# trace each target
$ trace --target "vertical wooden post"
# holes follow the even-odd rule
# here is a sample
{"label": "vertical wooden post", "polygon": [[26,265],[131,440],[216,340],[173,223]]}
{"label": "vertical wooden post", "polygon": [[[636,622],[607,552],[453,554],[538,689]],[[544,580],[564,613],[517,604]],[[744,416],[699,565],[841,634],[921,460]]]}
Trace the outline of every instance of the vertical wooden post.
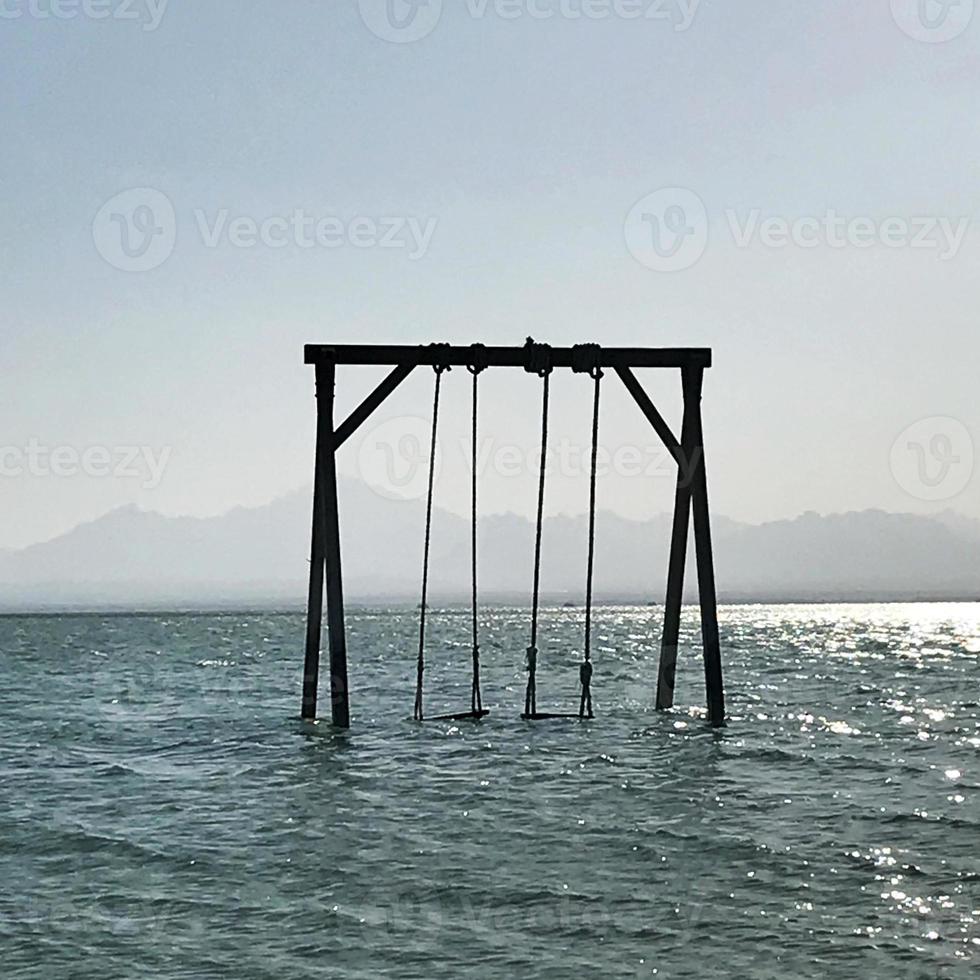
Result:
{"label": "vertical wooden post", "polygon": [[686,558],[690,522],[692,489],[691,472],[693,445],[693,423],[694,409],[687,372],[682,372],[684,407],[681,438],[681,460],[678,466],[662,638],[657,694],[657,710],[665,710],[673,706]]}
{"label": "vertical wooden post", "polygon": [[691,394],[692,435],[694,448],[692,497],[696,556],[697,562],[708,714],[710,723],[717,727],[724,726],[726,713],[717,616],[717,603],[707,488],[701,407],[701,396],[703,380],[703,367],[684,369],[692,376],[689,386]]}
{"label": "vertical wooden post", "polygon": [[321,403],[317,400],[317,426],[314,473],[312,536],[306,634],[304,676],[301,717],[305,720],[315,720],[317,711],[324,577],[325,557],[324,534],[324,511],[322,487],[320,477],[320,461],[325,448],[322,444],[319,420]]}
{"label": "vertical wooden post", "polygon": [[321,634],[324,573],[325,577],[329,640],[332,720],[336,726],[346,728],[350,726],[347,663],[338,503],[334,414],[336,365],[325,360],[316,367],[317,391],[317,441],[314,498],[314,525],[307,632],[306,667],[304,682],[303,718],[313,718],[316,712],[316,695]]}
{"label": "vertical wooden post", "polygon": [[327,615],[329,636],[332,719],[334,726],[350,728],[347,656],[339,520],[334,414],[336,365],[331,362],[318,367],[318,441],[323,443],[327,449],[321,455],[318,471],[322,489],[324,528]]}

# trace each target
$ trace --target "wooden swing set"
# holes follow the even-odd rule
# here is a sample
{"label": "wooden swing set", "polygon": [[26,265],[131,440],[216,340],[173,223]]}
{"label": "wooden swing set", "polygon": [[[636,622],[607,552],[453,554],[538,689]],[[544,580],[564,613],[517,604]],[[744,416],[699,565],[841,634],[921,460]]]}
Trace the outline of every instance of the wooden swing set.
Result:
{"label": "wooden swing set", "polygon": [[[337,727],[350,727],[347,651],[341,559],[336,452],[417,366],[431,366],[435,375],[424,540],[414,716],[418,722],[485,718],[481,689],[477,560],[479,376],[489,367],[518,367],[542,379],[542,419],[529,646],[524,657],[528,678],[522,719],[593,718],[591,639],[596,518],[596,484],[601,384],[605,368],[616,372],[678,466],[656,704],[661,711],[673,706],[685,563],[692,511],[698,577],[708,719],[713,726],[725,725],[725,706],[700,406],[704,371],[711,366],[711,350],[698,348],[603,348],[592,343],[557,349],[528,339],[524,347],[453,346],[307,345],[304,358],[316,371],[317,424],[312,543],[302,710],[302,719],[315,720],[317,711],[324,588],[327,602],[332,720]],[[576,713],[545,713],[537,710],[537,683],[541,553],[548,443],[550,378],[558,367],[589,376],[593,382],[593,405],[588,546],[583,660],[579,673],[581,696]],[[465,367],[472,376],[471,594],[472,680],[470,710],[426,718],[423,704],[430,547],[437,438],[443,375],[454,367]],[[634,374],[634,368],[673,368],[681,371],[684,408],[680,439],[676,438]],[[339,426],[335,422],[335,372],[340,365],[392,366],[390,373]]]}

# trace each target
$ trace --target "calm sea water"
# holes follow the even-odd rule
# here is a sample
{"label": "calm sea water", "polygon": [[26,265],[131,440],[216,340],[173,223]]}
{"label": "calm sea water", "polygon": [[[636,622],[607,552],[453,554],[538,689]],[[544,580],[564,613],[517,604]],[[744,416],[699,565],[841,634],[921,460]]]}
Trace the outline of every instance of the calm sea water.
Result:
{"label": "calm sea water", "polygon": [[[484,697],[494,714],[483,723],[413,725],[415,614],[412,610],[351,610],[350,619],[354,728],[348,735],[297,721],[304,623],[294,614],[14,617],[0,619],[0,967],[3,978],[380,977],[963,977],[980,976],[980,606],[971,605],[727,607],[722,622],[731,725],[720,733],[704,726],[694,618],[686,616],[676,711],[652,712],[659,609],[605,607],[598,612],[594,722],[521,723],[526,614],[522,609],[486,612]],[[468,707],[467,612],[452,609],[434,614],[427,705],[430,712]],[[582,612],[554,609],[546,611],[538,696],[541,709],[575,707]]]}

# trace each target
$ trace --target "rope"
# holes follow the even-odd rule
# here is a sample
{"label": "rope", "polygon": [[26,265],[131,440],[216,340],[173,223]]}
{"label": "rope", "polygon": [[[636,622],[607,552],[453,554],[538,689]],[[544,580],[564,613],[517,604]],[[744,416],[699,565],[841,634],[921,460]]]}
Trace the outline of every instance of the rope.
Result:
{"label": "rope", "polygon": [[600,364],[601,358],[601,349],[598,345],[587,344],[574,347],[572,351],[572,370],[579,373],[587,373],[594,379],[594,390],[591,459],[588,546],[585,617],[584,659],[580,669],[581,694],[579,716],[593,718],[591,684],[593,669],[591,658],[591,638],[595,545],[597,469],[601,379],[603,374]]}
{"label": "rope", "polygon": [[483,710],[480,677],[479,619],[478,610],[478,412],[478,376],[486,368],[486,349],[482,344],[473,345],[472,362],[468,367],[472,377],[472,431],[471,435],[472,447],[471,467],[472,473],[471,499],[472,503],[471,524],[472,592],[472,667],[473,673],[471,699],[471,711],[476,712]]}
{"label": "rope", "polygon": [[525,701],[525,715],[537,714],[536,697],[537,640],[540,597],[540,578],[544,504],[548,434],[550,379],[552,368],[550,346],[536,343],[529,337],[525,349],[525,370],[543,377],[541,444],[535,546],[530,643],[526,655],[526,666],[528,677]]}
{"label": "rope", "polygon": [[597,367],[592,375],[594,379],[594,395],[590,485],[589,530],[586,593],[584,661],[580,668],[580,680],[582,688],[579,716],[593,718],[591,683],[593,671],[591,660],[591,639],[595,546],[597,469],[600,399],[600,392],[602,373]]}
{"label": "rope", "polygon": [[533,338],[528,337],[524,348],[525,360],[524,368],[527,372],[544,377],[552,372],[552,357],[551,348],[548,344],[535,343]]}
{"label": "rope", "polygon": [[[437,440],[437,435],[442,373],[450,369],[448,365],[437,361],[434,366],[435,378],[430,453],[422,579],[422,585],[416,691],[414,709],[414,717],[416,721],[424,721],[423,702],[423,680],[425,665],[425,640],[429,563]],[[434,349],[445,345],[433,345]]]}

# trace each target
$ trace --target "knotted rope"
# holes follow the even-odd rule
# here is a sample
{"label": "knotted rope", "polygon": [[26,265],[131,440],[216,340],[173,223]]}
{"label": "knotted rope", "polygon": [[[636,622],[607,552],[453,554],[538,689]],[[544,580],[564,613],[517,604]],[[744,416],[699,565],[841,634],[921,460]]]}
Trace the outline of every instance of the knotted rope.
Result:
{"label": "knotted rope", "polygon": [[572,353],[573,371],[589,374],[594,380],[594,391],[590,483],[589,526],[586,593],[584,659],[580,669],[581,694],[579,716],[593,718],[591,684],[593,669],[591,658],[591,637],[595,544],[597,467],[601,381],[603,374],[600,364],[601,350],[597,344],[574,346]]}
{"label": "knotted rope", "polygon": [[414,709],[414,717],[416,721],[424,721],[423,700],[423,682],[425,666],[425,641],[428,581],[435,472],[438,422],[442,374],[451,369],[448,360],[448,344],[433,344],[435,380],[432,419],[424,547],[422,577],[422,584],[416,690]]}
{"label": "knotted rope", "polygon": [[526,666],[528,677],[525,701],[525,715],[537,714],[536,696],[537,640],[539,611],[541,555],[548,437],[550,378],[553,369],[550,345],[536,343],[529,337],[525,347],[525,371],[539,375],[543,380],[541,442],[535,545],[530,642],[526,654]]}
{"label": "knotted rope", "polygon": [[472,426],[471,439],[472,443],[471,468],[472,474],[471,497],[472,506],[471,519],[472,597],[472,674],[471,710],[474,712],[483,711],[480,681],[480,662],[478,596],[478,395],[478,379],[480,374],[487,366],[487,355],[485,345],[476,344],[471,347],[471,358],[468,369],[472,376]]}

